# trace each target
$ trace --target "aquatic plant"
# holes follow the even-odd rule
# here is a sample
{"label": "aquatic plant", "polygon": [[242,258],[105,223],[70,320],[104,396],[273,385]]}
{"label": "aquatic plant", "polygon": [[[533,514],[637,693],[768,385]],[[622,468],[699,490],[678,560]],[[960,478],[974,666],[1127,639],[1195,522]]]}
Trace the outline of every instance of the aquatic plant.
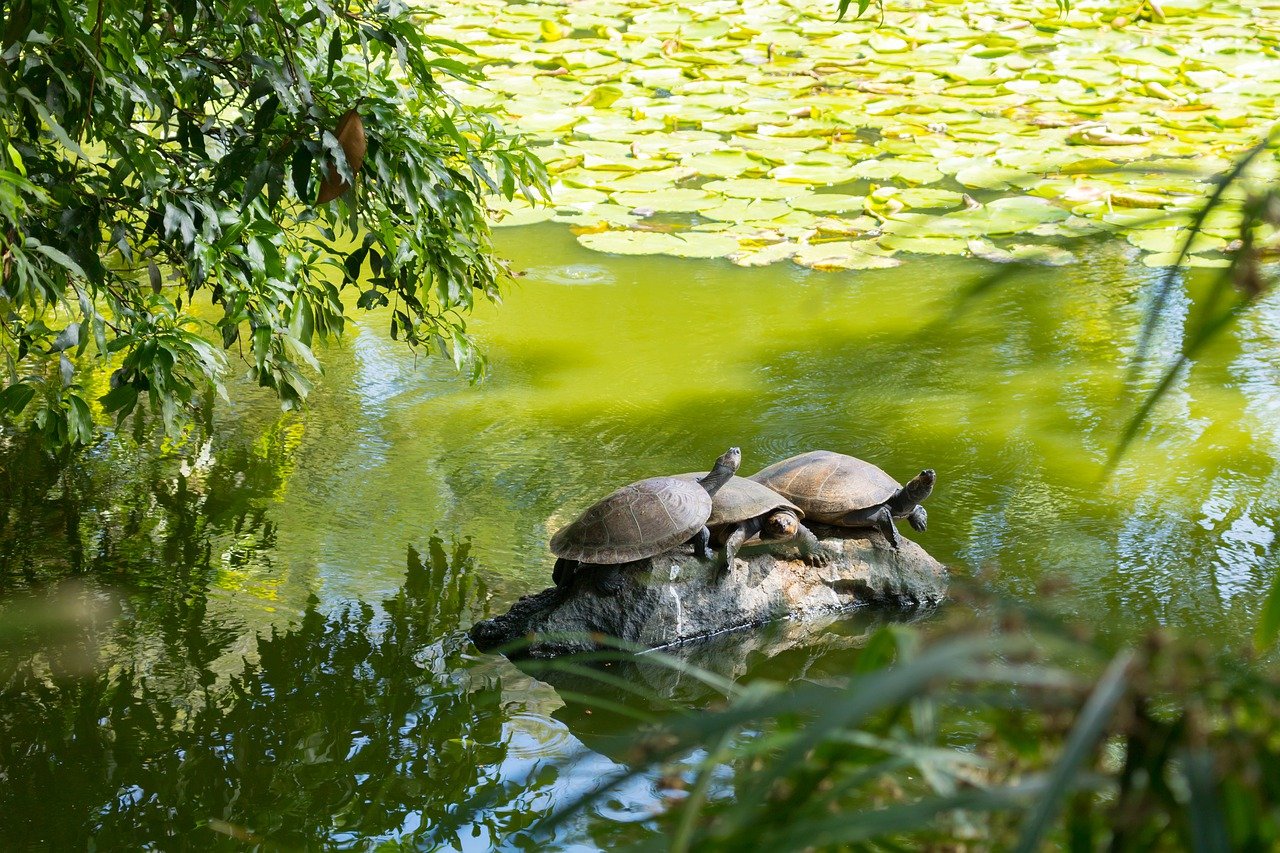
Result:
{"label": "aquatic plant", "polygon": [[[495,110],[505,123],[532,136],[555,181],[549,208],[497,200],[499,225],[553,220],[573,227],[585,247],[615,253],[727,258],[748,267],[787,260],[825,271],[893,266],[912,253],[967,255],[997,261],[1068,262],[1070,237],[1111,233],[1128,241],[1148,265],[1226,266],[1225,248],[1240,237],[1249,191],[1276,177],[1275,158],[1254,158],[1199,228],[1197,240],[1181,258],[1182,235],[1221,175],[1271,126],[1277,82],[1268,46],[1278,21],[1245,5],[1191,0],[1142,4],[1135,12],[1102,0],[1049,6],[1032,2],[883,4],[880,15],[838,20],[849,4],[777,2],[677,4],[622,0],[586,10],[572,4],[483,2],[464,11],[428,6],[429,33],[462,37],[491,81],[482,89],[456,89],[460,98]],[[1276,231],[1264,225],[1253,245],[1273,248]]]}

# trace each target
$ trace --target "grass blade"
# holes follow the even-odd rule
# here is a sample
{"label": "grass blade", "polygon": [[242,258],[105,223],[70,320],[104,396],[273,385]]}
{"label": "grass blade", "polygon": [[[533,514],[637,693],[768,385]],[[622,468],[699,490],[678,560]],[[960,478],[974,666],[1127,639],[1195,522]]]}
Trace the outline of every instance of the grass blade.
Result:
{"label": "grass blade", "polygon": [[1128,688],[1128,671],[1134,659],[1133,651],[1123,651],[1114,658],[1083,708],[1067,740],[1062,755],[1049,775],[1044,793],[1039,799],[1024,821],[1022,834],[1016,849],[1020,853],[1031,853],[1039,849],[1086,757],[1090,755],[1103,734],[1116,705]]}

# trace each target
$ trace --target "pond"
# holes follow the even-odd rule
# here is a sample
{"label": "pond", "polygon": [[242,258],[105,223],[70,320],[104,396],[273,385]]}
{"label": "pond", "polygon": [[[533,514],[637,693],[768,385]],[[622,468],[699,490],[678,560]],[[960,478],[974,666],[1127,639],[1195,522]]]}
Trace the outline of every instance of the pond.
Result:
{"label": "pond", "polygon": [[[7,845],[114,848],[366,846],[387,839],[427,848],[603,848],[656,833],[651,817],[668,794],[661,779],[642,776],[548,835],[532,823],[627,764],[630,728],[582,703],[591,685],[544,680],[470,646],[461,630],[549,582],[548,533],[613,486],[652,474],[703,468],[730,443],[743,447],[744,471],[819,446],[867,457],[901,479],[928,465],[939,472],[927,533],[910,534],[952,569],[956,581],[1077,618],[1123,641],[1160,624],[1225,645],[1245,638],[1274,571],[1280,468],[1280,314],[1274,300],[1252,313],[1180,380],[1114,473],[1103,475],[1121,427],[1153,377],[1126,375],[1137,326],[1158,273],[1135,263],[1132,249],[1097,248],[1075,267],[1022,269],[975,297],[961,295],[1002,267],[957,259],[921,259],[895,269],[825,275],[787,265],[742,270],[726,262],[609,256],[585,251],[561,225],[545,224],[500,231],[500,248],[524,274],[499,308],[483,307],[474,324],[491,361],[491,378],[477,386],[386,339],[384,317],[366,317],[325,354],[328,371],[306,412],[288,416],[247,385],[183,441],[120,437],[62,466],[16,435],[5,435],[0,468],[0,825]],[[874,616],[860,615],[806,631],[794,626],[728,639],[696,660],[735,677],[812,678],[843,671]],[[643,666],[637,680],[668,699],[696,706],[707,696]],[[1178,311],[1156,337],[1161,353],[1178,346]],[[924,626],[976,616],[966,605],[951,604]],[[1203,283],[1194,277],[1177,291],[1183,301]]]}

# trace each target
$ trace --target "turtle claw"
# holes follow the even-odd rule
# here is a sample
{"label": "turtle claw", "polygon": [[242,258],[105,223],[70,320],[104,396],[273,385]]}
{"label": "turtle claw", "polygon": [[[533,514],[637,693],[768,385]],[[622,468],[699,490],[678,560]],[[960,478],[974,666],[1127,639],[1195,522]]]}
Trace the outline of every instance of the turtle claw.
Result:
{"label": "turtle claw", "polygon": [[824,549],[820,549],[807,554],[803,554],[801,559],[808,565],[813,567],[822,568],[828,566],[832,562],[833,556]]}
{"label": "turtle claw", "polygon": [[917,506],[907,515],[907,519],[912,528],[919,532],[923,532],[927,530],[927,512],[922,506]]}

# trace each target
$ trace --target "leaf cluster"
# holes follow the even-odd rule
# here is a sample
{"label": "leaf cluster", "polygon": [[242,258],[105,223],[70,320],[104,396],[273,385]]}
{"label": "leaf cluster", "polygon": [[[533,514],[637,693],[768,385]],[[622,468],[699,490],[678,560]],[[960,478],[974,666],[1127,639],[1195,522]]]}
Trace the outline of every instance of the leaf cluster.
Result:
{"label": "leaf cluster", "polygon": [[[314,344],[341,331],[350,307],[389,309],[391,336],[481,370],[464,318],[477,298],[496,298],[505,269],[492,255],[483,197],[541,192],[546,180],[539,162],[481,111],[463,106],[441,87],[449,77],[478,83],[478,74],[447,55],[466,48],[425,34],[402,4],[279,0],[153,2],[18,0],[0,22],[0,96],[9,106],[0,116],[0,347],[6,356],[0,415],[28,418],[56,445],[85,443],[93,433],[92,400],[120,420],[145,400],[171,430],[207,389],[223,392],[227,349],[233,350],[253,380],[276,393],[286,409],[305,401],[318,367]],[[337,134],[340,117],[355,110],[367,154],[353,164]],[[109,388],[95,387],[90,367],[113,366]]]}

